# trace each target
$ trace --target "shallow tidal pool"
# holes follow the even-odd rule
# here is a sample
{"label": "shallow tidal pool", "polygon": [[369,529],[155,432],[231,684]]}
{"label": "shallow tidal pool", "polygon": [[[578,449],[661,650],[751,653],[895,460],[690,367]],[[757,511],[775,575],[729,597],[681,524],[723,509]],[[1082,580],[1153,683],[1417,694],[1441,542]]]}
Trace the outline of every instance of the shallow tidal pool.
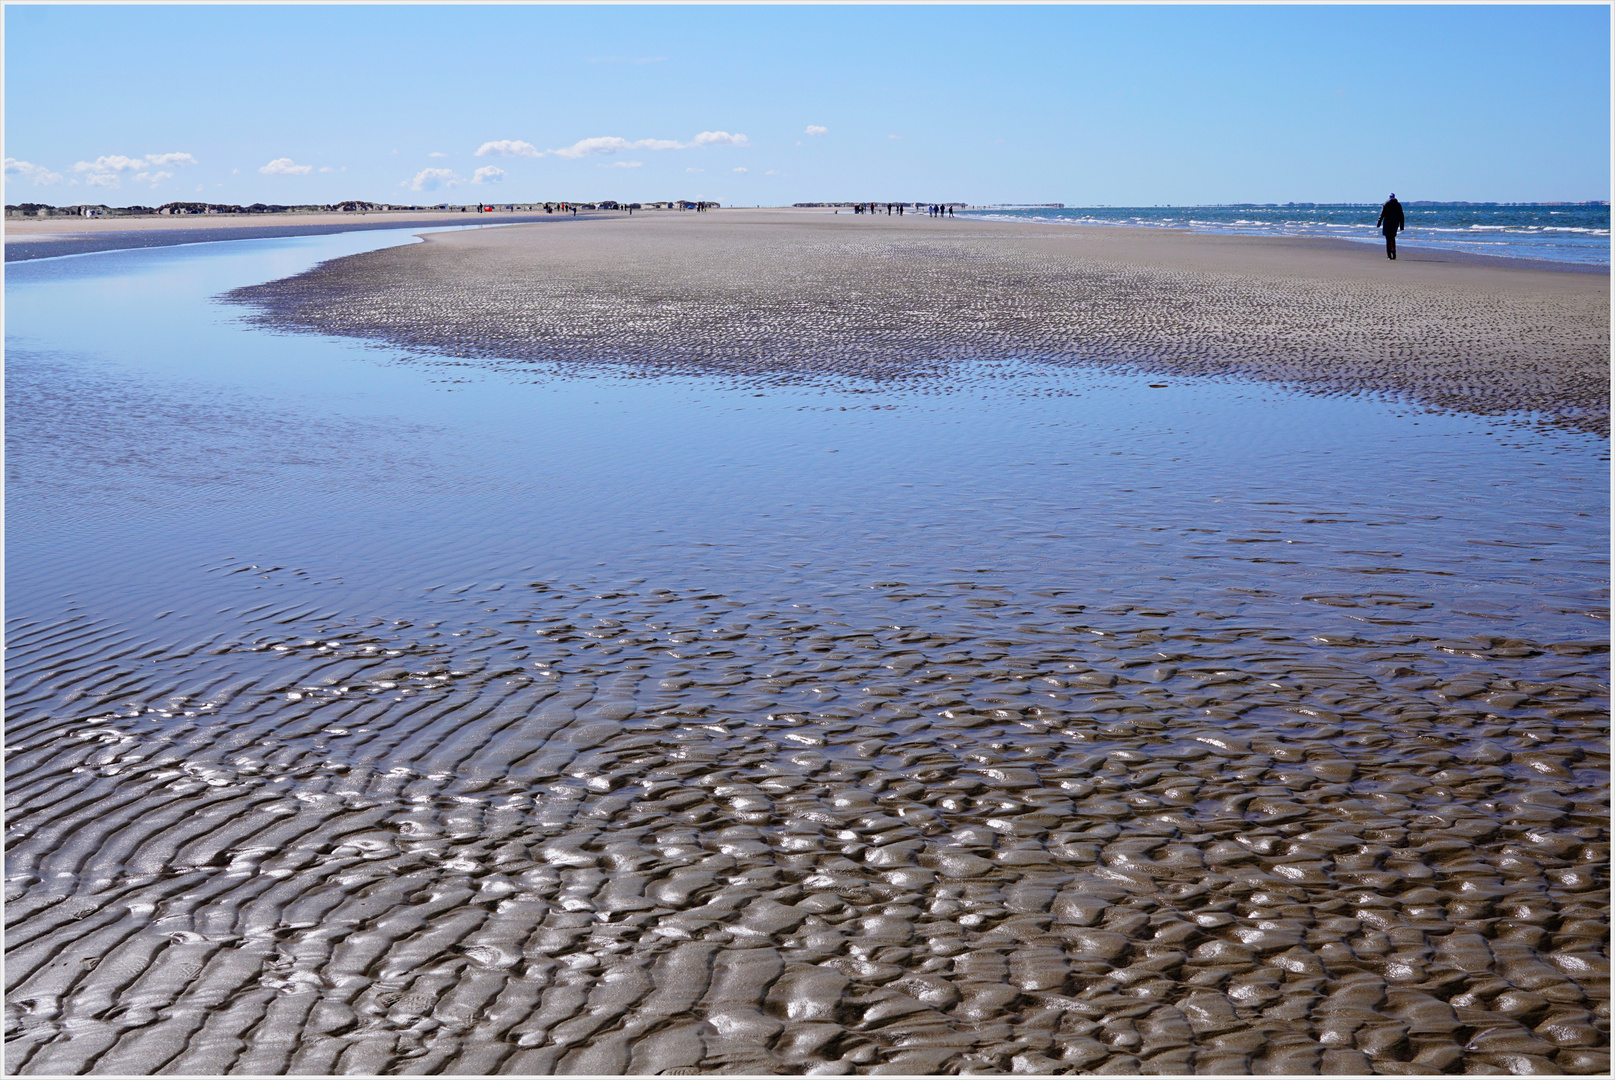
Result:
{"label": "shallow tidal pool", "polygon": [[932,1073],[937,1072],[1608,1073],[1608,444],[1519,419],[1440,415],[1379,400],[1018,362],[899,384],[630,377],[607,368],[512,375],[497,365],[252,328],[219,294],[409,237],[367,233],[113,252],[7,266],[8,664],[7,1071],[15,1073]]}

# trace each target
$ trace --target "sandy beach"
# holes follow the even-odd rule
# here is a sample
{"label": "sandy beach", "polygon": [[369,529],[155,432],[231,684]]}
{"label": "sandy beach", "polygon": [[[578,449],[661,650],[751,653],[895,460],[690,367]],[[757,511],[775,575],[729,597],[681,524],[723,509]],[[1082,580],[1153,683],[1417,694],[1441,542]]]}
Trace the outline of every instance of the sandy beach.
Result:
{"label": "sandy beach", "polygon": [[[804,213],[724,211],[516,225],[351,255],[227,252],[8,268],[7,1072],[31,1075],[1608,1074],[1607,463],[1608,276],[1306,241]],[[1507,437],[1485,418],[1517,410],[1551,422]],[[1369,399],[1382,393],[1458,414],[1408,416]]]}
{"label": "sandy beach", "polygon": [[3,245],[7,262],[91,252],[165,246],[212,241],[311,235],[381,229],[557,220],[563,215],[500,212],[481,214],[424,210],[333,213],[234,214],[99,218],[6,218]]}
{"label": "sandy beach", "polygon": [[1406,249],[1394,264],[1366,245],[1305,239],[1196,235],[1177,231],[775,211],[726,211],[706,215],[659,214],[450,236],[337,261],[295,278],[239,291],[233,297],[260,308],[265,325],[303,328],[473,358],[515,374],[525,366],[627,365],[646,372],[704,371],[756,378],[946,379],[963,362],[1015,359],[1125,366],[1171,376],[1229,376],[1275,381],[1324,393],[1386,393],[1429,406],[1491,415],[1530,410],[1573,428],[1608,431],[1609,275]]}

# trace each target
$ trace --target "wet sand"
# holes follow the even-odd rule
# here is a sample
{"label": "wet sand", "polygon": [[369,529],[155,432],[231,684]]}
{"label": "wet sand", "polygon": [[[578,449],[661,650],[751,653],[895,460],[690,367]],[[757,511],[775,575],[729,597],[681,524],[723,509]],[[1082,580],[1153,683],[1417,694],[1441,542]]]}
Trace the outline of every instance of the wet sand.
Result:
{"label": "wet sand", "polygon": [[351,231],[560,220],[561,214],[436,212],[424,211],[177,216],[173,217],[6,219],[3,258],[9,262],[96,252],[216,241],[331,234]]}
{"label": "wet sand", "polygon": [[[708,379],[682,399],[647,380],[576,379],[563,389],[511,385],[502,373],[732,371],[740,383],[824,380],[867,356],[791,350],[813,314],[780,304],[762,368],[646,343],[623,367],[613,310],[645,319],[649,273],[579,258],[586,273],[505,281],[504,311],[559,289],[601,347],[571,337],[573,365],[440,356],[431,367],[375,365],[377,383],[419,375],[422,405],[410,424],[270,400],[184,393],[137,367],[114,379],[86,339],[23,325],[9,374],[7,1072],[32,1075],[926,1073],[1597,1074],[1608,1073],[1608,638],[1602,471],[1589,435],[1449,442],[1458,422],[1432,417],[1382,462],[1350,443],[1283,428],[1281,408],[1363,423],[1367,404],[1292,398],[1237,413],[1176,386],[1110,417],[1094,380],[1038,378],[1048,397],[986,394],[1009,370],[950,360],[920,378],[898,365],[904,339],[870,337],[883,388],[737,390]],[[247,365],[249,340],[114,317],[107,347],[193,349],[201,366]],[[255,360],[307,377],[341,361],[328,341],[295,336]],[[1212,430],[1230,418],[1288,451],[1278,468],[1255,472]],[[873,324],[864,276],[831,313],[834,345]],[[58,302],[65,319],[129,292],[93,277]],[[681,309],[721,277],[696,260],[668,286]],[[415,297],[466,329],[467,292]],[[491,249],[433,242],[403,250],[481,261]],[[823,273],[848,264],[842,234],[829,232]],[[426,376],[468,370],[487,382],[464,390]],[[920,393],[957,376],[973,395]],[[160,275],[134,307],[177,287]],[[959,240],[926,239],[961,264]]]}
{"label": "wet sand", "polygon": [[642,585],[482,582],[413,626],[319,614],[320,594],[275,597],[299,572],[220,563],[213,571],[262,588],[242,634],[139,633],[89,613],[11,628],[8,1070],[27,1073],[559,1073],[1607,1073],[1607,643],[1299,635],[1232,615],[1080,610],[1020,589],[884,585],[892,616],[857,619],[776,598]]}
{"label": "wet sand", "polygon": [[232,297],[257,307],[263,325],[369,338],[405,348],[472,359],[506,372],[602,365],[658,372],[714,372],[758,379],[945,380],[961,362],[1010,359],[1118,365],[1170,375],[1251,377],[1336,394],[1383,393],[1434,407],[1492,415],[1530,410],[1577,429],[1608,434],[1609,276],[1408,250],[1393,264],[1376,247],[1305,239],[1208,236],[1173,231],[779,212],[728,211],[704,215],[654,215],[581,223],[566,230],[519,229],[451,236],[334,261],[295,278],[239,290]]}

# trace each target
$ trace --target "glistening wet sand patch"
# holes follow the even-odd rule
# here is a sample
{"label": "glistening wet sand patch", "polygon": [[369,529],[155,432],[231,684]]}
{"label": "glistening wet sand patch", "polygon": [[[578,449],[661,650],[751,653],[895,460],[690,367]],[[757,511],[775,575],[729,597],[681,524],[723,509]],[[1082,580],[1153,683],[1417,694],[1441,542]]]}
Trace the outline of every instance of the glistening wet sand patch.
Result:
{"label": "glistening wet sand patch", "polygon": [[1036,595],[882,586],[941,611],[877,626],[764,600],[643,584],[609,589],[505,582],[470,590],[413,626],[310,617],[283,599],[254,614],[251,634],[192,642],[135,641],[85,623],[13,627],[10,930],[14,1072],[628,1072],[1237,1071],[1602,1071],[1607,1065],[1604,645],[1598,642],[1440,641],[1413,635],[1312,639],[1234,620],[1075,612]]}

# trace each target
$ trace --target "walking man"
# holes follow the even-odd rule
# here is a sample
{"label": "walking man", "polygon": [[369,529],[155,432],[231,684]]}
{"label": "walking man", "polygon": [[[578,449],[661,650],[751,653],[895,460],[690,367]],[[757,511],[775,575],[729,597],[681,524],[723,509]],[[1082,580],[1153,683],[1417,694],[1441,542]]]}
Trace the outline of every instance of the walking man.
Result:
{"label": "walking man", "polygon": [[1382,231],[1386,241],[1388,259],[1396,260],[1396,233],[1405,228],[1403,208],[1392,192],[1389,198],[1382,208],[1377,225]]}

